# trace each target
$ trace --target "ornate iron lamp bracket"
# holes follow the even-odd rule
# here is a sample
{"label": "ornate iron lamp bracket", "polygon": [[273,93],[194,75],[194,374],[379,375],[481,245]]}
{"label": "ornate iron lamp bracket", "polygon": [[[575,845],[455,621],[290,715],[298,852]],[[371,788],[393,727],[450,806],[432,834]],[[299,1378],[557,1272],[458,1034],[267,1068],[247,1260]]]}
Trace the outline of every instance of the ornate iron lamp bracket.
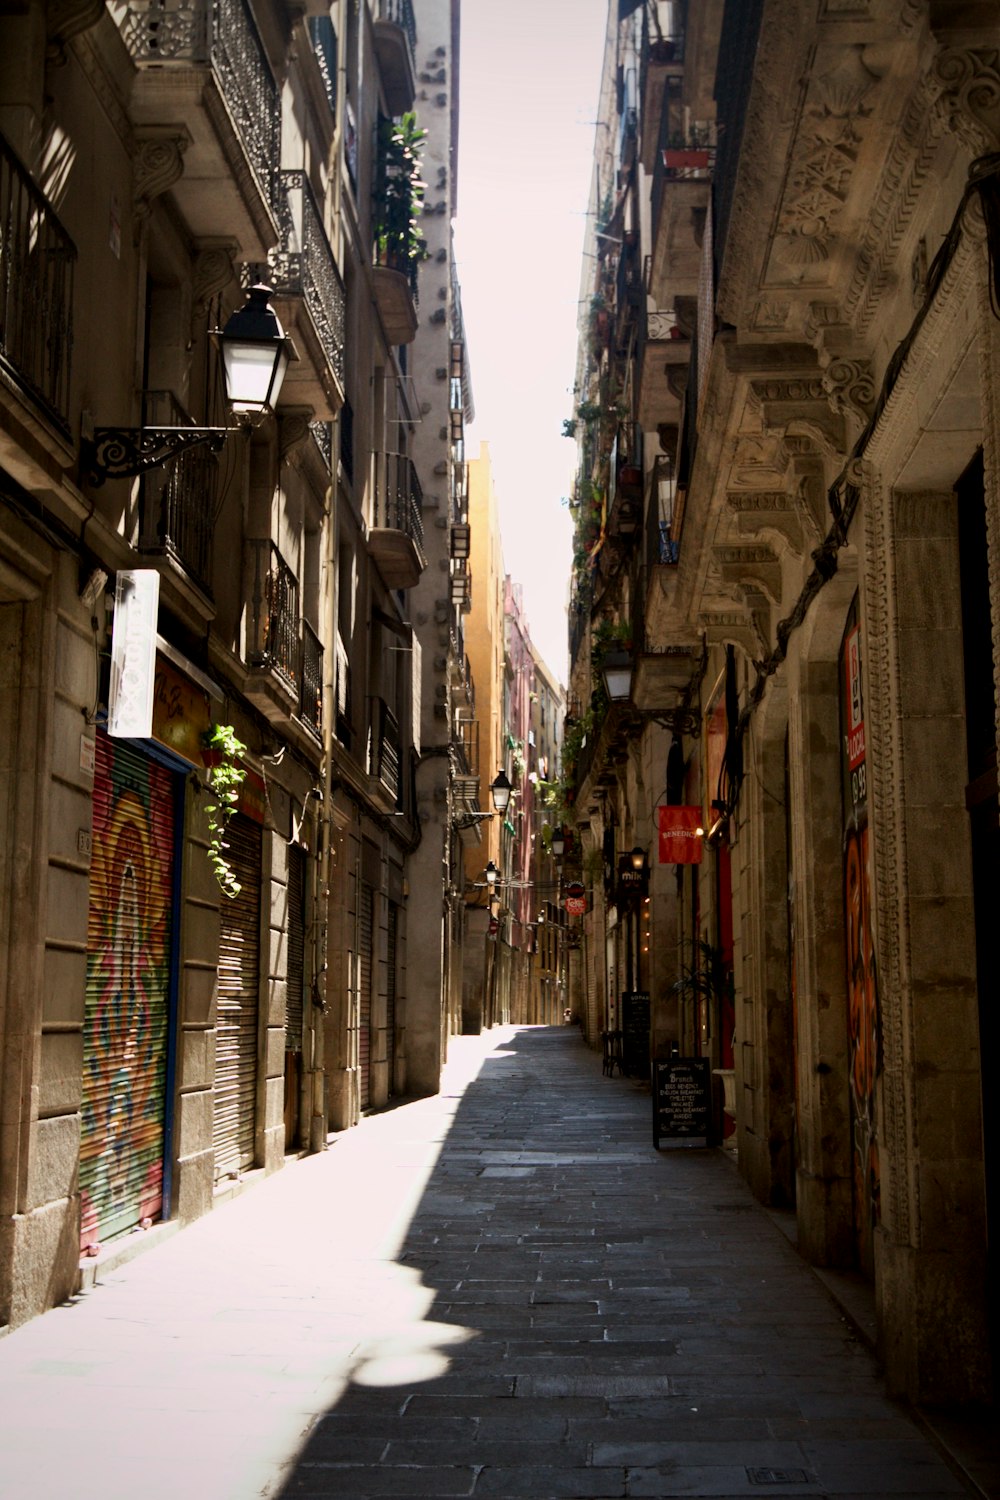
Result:
{"label": "ornate iron lamp bracket", "polygon": [[206,443],[214,453],[220,452],[230,432],[238,429],[182,426],[162,428],[95,428],[93,439],[83,444],[83,454],[88,482],[95,486],[101,485],[109,478],[132,477],[158,467],[185,451]]}

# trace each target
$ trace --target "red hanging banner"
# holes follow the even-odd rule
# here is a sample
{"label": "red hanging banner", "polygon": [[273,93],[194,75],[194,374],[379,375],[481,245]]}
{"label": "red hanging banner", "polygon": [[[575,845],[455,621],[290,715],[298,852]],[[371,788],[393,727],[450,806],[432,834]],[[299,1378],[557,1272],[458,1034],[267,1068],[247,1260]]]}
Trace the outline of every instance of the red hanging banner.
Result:
{"label": "red hanging banner", "polygon": [[701,827],[701,809],[697,806],[660,806],[657,810],[659,838],[659,864],[695,864],[701,862],[703,838]]}

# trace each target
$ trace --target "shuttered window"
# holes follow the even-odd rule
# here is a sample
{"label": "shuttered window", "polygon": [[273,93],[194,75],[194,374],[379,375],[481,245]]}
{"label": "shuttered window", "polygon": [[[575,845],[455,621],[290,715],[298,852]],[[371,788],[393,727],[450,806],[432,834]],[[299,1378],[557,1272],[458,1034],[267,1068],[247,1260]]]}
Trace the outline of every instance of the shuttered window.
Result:
{"label": "shuttered window", "polygon": [[216,1176],[235,1174],[254,1165],[259,1016],[259,953],[260,925],[261,835],[259,826],[241,814],[234,815],[226,829],[227,858],[242,889],[234,899],[224,897],[221,904],[216,1043],[214,1134]]}
{"label": "shuttered window", "polygon": [[91,869],[89,890],[80,1160],[81,1246],[89,1248],[161,1217],[171,976],[175,827],[175,776],[130,745],[97,732]]}

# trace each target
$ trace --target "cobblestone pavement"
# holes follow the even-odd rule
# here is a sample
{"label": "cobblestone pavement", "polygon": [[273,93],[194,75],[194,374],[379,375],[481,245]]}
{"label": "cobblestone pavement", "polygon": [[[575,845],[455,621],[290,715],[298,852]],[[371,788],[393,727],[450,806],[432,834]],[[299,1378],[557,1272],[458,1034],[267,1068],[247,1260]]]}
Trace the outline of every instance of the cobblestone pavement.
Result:
{"label": "cobblestone pavement", "polygon": [[822,1286],[720,1152],[652,1149],[649,1093],[628,1080],[606,1078],[574,1028],[499,1028],[482,1037],[453,1041],[443,1094],[370,1117],[321,1155],[292,1164],[207,1217],[123,1266],[101,1272],[96,1289],[0,1341],[0,1495],[5,1500],[292,1500],[296,1497],[641,1497],[707,1496],[950,1497],[970,1490],[902,1407],[887,1399],[870,1357]]}

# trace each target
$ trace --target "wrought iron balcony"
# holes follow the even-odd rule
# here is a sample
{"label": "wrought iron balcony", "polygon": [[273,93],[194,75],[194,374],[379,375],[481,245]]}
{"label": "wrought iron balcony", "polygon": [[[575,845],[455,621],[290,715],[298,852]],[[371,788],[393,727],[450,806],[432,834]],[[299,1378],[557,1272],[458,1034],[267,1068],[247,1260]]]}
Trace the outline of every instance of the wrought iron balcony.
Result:
{"label": "wrought iron balcony", "polygon": [[372,715],[369,744],[369,773],[376,781],[394,807],[398,805],[400,798],[401,743],[398,723],[387,703],[382,698],[374,698],[372,702]]}
{"label": "wrought iron balcony", "polygon": [[77,250],[45,197],[9,145],[0,136],[0,362],[13,383],[33,399],[65,438],[69,436],[69,391],[72,338],[73,274]]}
{"label": "wrought iron balcony", "polygon": [[[139,552],[167,557],[182,568],[207,596],[211,597],[211,571],[214,515],[219,459],[208,447],[187,448],[163,467],[149,470],[142,478]],[[171,391],[149,391],[144,394],[142,425],[152,427],[182,427],[195,424]]]}
{"label": "wrought iron balcony", "polygon": [[344,396],[345,291],[307,174],[300,170],[283,170],[280,174],[281,191],[278,208],[281,237],[279,246],[269,253],[267,271],[286,330],[303,347],[306,357],[290,365],[284,385],[287,397],[334,417]]}
{"label": "wrought iron balcony", "polygon": [[277,676],[297,698],[300,671],[299,632],[299,599],[297,579],[272,541],[265,539],[249,539],[251,557],[249,640],[247,646],[247,662],[252,671]]}
{"label": "wrought iron balcony", "polygon": [[304,724],[318,736],[321,732],[322,724],[323,661],[324,655],[323,647],[316,633],[308,623],[302,621],[302,645],[299,714]]}
{"label": "wrought iron balcony", "polygon": [[279,159],[280,95],[247,0],[132,0],[132,4],[119,1],[111,6],[138,74],[133,92],[133,115],[138,128],[175,126],[177,151],[197,166],[179,174],[171,189],[194,237],[224,234],[237,237],[248,260],[262,261],[276,237],[274,217]]}
{"label": "wrought iron balcony", "polygon": [[410,588],[416,584],[427,565],[422,526],[422,489],[412,461],[405,454],[378,454],[378,471],[375,503],[369,537],[369,550],[377,565],[387,586],[394,589]]}
{"label": "wrought iron balcony", "polygon": [[412,109],[416,90],[415,52],[417,39],[415,18],[412,0],[378,0],[377,13],[374,25],[375,47],[381,73],[388,111],[394,117]]}

